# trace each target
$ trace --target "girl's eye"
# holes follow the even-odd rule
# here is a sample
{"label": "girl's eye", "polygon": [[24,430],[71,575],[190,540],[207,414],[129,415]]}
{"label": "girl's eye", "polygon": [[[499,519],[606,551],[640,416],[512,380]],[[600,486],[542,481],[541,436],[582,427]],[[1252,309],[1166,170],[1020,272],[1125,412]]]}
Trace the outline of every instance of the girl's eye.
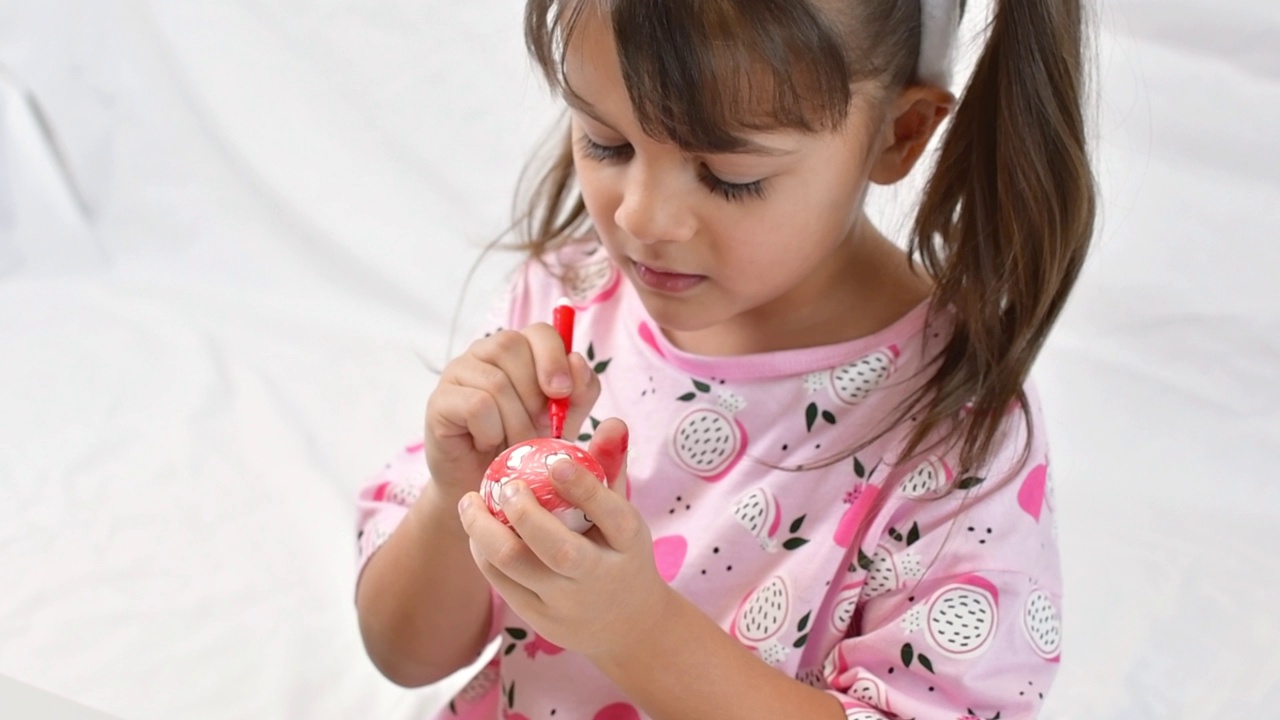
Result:
{"label": "girl's eye", "polygon": [[632,151],[631,145],[625,143],[611,146],[599,144],[584,134],[581,138],[582,151],[585,156],[593,160],[603,162],[613,162],[627,159]]}
{"label": "girl's eye", "polygon": [[[711,192],[731,202],[743,201],[754,198],[759,199],[765,196],[764,180],[760,180],[744,183],[730,183],[718,177],[704,164],[700,164],[698,169],[699,181]],[[581,149],[585,157],[598,162],[624,162],[632,156],[633,150],[630,144],[604,145],[596,142],[584,134],[580,138]]]}

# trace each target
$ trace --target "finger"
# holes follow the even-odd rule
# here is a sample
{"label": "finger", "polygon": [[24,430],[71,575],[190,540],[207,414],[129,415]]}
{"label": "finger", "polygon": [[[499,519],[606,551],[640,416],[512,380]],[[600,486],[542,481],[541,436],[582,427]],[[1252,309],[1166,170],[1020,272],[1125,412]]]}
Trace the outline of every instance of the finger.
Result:
{"label": "finger", "polygon": [[482,560],[492,565],[515,582],[536,592],[538,588],[545,588],[556,576],[537,556],[513,529],[503,524],[487,511],[478,493],[469,493],[460,512],[460,520],[471,541],[472,553],[478,564]]}
{"label": "finger", "polygon": [[562,398],[570,396],[575,389],[573,376],[568,359],[570,351],[566,349],[563,340],[555,329],[548,323],[535,323],[525,328],[522,332],[527,337],[532,350],[538,379],[543,393],[549,398]]}
{"label": "finger", "polygon": [[469,352],[472,356],[484,363],[498,368],[505,374],[518,396],[526,415],[532,418],[545,413],[546,395],[538,379],[535,355],[528,336],[523,332],[504,330],[474,342]]}
{"label": "finger", "polygon": [[475,404],[465,410],[478,413],[483,412],[486,419],[491,419],[494,410],[498,415],[505,439],[505,444],[509,445],[536,437],[537,433],[534,423],[513,380],[503,368],[476,358],[468,358],[451,369],[448,381],[453,384],[482,392],[488,396],[492,410],[485,405],[484,399],[469,395],[468,400]]}
{"label": "finger", "polygon": [[629,430],[625,422],[617,418],[608,418],[598,426],[588,447],[588,451],[599,461],[611,486],[616,485],[619,477],[624,475],[626,458],[629,442]]}
{"label": "finger", "polygon": [[559,519],[540,505],[537,499],[523,482],[508,482],[503,485],[502,510],[519,536],[548,569],[564,577],[577,578],[588,572],[597,549],[591,541],[570,529]]}
{"label": "finger", "polygon": [[428,437],[451,439],[469,436],[471,445],[479,452],[496,452],[503,447],[507,433],[497,402],[490,394],[480,389],[455,384],[442,387],[440,392],[433,393],[428,401],[427,424]]}
{"label": "finger", "polygon": [[610,547],[621,552],[627,552],[638,545],[647,531],[636,510],[620,495],[612,491],[598,480],[591,472],[569,460],[562,460],[553,466],[551,474],[554,488],[563,498],[583,511],[592,521]]}
{"label": "finger", "polygon": [[507,605],[519,612],[526,611],[529,607],[538,608],[545,606],[543,599],[533,590],[522,585],[508,576],[473,550],[473,557],[479,570],[489,583],[503,598]]}
{"label": "finger", "polygon": [[568,361],[575,388],[569,399],[569,406],[564,429],[565,437],[570,439],[577,438],[600,394],[601,386],[599,378],[585,358],[576,352],[569,355]]}

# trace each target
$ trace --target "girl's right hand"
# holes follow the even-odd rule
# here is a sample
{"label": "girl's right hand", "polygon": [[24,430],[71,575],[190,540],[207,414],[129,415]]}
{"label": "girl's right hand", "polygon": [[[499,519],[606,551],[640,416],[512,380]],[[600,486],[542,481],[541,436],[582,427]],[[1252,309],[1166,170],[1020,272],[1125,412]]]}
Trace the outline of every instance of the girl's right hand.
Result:
{"label": "girl's right hand", "polygon": [[599,379],[579,353],[566,353],[560,335],[547,323],[537,323],[520,331],[504,330],[474,342],[465,353],[446,366],[436,388],[428,400],[425,427],[426,454],[431,480],[458,498],[468,491],[478,491],[485,469],[500,452],[510,445],[550,434],[548,399],[569,397],[569,409],[564,430],[565,438],[574,438],[600,393]]}

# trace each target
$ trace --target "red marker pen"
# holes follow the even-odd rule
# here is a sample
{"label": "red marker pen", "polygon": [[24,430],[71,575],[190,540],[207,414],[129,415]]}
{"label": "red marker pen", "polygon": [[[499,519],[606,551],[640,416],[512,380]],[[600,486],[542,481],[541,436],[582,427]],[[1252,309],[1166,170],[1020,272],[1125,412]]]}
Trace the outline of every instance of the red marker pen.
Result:
{"label": "red marker pen", "polygon": [[[561,337],[566,353],[571,352],[576,312],[567,298],[561,298],[553,310],[553,326]],[[552,438],[562,439],[570,399],[566,398],[549,400],[549,409]]]}

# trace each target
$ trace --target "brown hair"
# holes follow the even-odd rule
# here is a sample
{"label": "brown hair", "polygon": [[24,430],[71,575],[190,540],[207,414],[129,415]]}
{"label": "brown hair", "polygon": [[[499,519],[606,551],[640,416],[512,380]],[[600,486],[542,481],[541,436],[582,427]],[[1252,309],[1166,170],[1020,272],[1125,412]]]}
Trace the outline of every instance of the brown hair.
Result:
{"label": "brown hair", "polygon": [[[928,442],[959,448],[959,472],[972,472],[988,462],[1010,405],[1020,406],[1030,422],[1025,380],[1081,269],[1093,231],[1096,191],[1087,153],[1084,111],[1085,25],[1082,0],[998,0],[987,42],[940,146],[936,168],[926,184],[907,252],[934,279],[933,308],[955,308],[954,332],[933,360],[932,374],[906,402],[893,425],[912,415],[918,418],[903,455],[910,458]],[[624,80],[636,117],[646,133],[693,151],[725,151],[740,145],[739,132],[766,127],[811,130],[838,128],[845,120],[857,85],[866,80],[886,94],[915,82],[921,39],[921,8],[919,0],[667,0],[527,0],[525,26],[527,48],[554,89],[571,94],[563,72],[564,53],[583,12],[598,12],[612,24]],[[523,218],[525,237],[519,246],[538,256],[574,238],[589,220],[575,185],[571,146],[566,138],[535,186]]]}

